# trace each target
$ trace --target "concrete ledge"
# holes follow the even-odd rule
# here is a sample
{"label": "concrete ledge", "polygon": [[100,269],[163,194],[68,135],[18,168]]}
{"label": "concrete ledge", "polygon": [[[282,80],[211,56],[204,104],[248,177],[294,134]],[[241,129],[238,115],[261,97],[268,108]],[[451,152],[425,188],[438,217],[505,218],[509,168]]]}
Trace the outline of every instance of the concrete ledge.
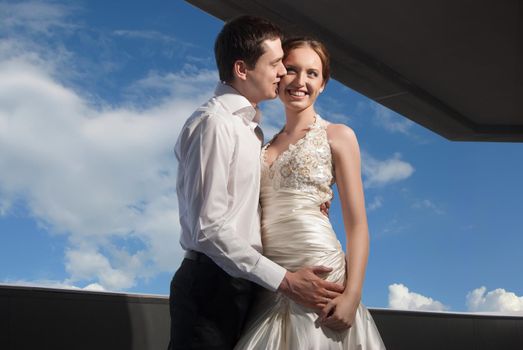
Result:
{"label": "concrete ledge", "polygon": [[[13,350],[38,349],[62,349],[161,350],[167,347],[170,325],[168,300],[167,296],[159,296],[57,289],[34,287],[0,286],[0,349]],[[496,315],[485,315],[461,313],[405,311],[369,308],[389,350],[473,349],[478,350],[498,350],[523,349],[523,317]]]}

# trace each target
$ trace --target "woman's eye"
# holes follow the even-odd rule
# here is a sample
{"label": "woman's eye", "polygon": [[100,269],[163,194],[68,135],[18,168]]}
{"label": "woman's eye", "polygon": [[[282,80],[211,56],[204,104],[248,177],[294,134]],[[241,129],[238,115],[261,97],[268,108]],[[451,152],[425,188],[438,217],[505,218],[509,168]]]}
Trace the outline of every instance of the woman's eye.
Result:
{"label": "woman's eye", "polygon": [[295,72],[295,69],[291,67],[286,67],[287,73],[294,72]]}
{"label": "woman's eye", "polygon": [[314,71],[310,71],[312,72],[309,72],[309,75],[313,77],[318,77],[318,72]]}

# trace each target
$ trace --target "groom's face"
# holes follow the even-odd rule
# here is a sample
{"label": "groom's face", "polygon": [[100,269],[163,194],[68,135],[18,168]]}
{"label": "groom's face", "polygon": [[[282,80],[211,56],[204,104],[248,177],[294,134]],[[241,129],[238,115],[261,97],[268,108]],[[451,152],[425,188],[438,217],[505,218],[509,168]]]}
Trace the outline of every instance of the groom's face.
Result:
{"label": "groom's face", "polygon": [[259,58],[255,65],[252,69],[247,69],[247,80],[250,91],[251,102],[257,103],[269,99],[274,99],[278,94],[278,85],[281,78],[286,74],[286,70],[282,62],[283,52],[280,39],[276,39],[274,40],[265,40],[262,45],[264,46],[264,52]]}

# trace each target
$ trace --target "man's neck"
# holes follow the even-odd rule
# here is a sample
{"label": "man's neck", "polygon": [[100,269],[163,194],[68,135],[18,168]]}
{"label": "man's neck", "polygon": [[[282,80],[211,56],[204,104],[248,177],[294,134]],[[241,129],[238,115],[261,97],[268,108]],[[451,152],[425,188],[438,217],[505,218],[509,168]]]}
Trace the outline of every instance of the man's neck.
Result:
{"label": "man's neck", "polygon": [[253,102],[252,99],[247,92],[244,86],[237,81],[232,81],[234,82],[227,83],[225,83],[234,89],[240,94],[246,98],[251,104],[255,109],[257,106],[257,102]]}

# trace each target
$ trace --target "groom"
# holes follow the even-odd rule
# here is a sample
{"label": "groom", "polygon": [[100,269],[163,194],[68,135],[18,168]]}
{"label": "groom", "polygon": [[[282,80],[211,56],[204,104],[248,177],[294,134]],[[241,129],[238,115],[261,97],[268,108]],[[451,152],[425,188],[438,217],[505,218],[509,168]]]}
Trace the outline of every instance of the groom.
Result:
{"label": "groom", "polygon": [[254,283],[272,291],[281,292],[298,303],[318,310],[344,290],[342,286],[325,281],[318,276],[331,270],[325,267],[306,267],[292,273],[262,255],[259,209],[261,131],[258,125],[260,116],[256,106],[261,101],[276,98],[279,79],[287,73],[282,61],[281,30],[269,21],[257,17],[241,16],[225,24],[215,41],[215,54],[221,83],[217,86],[214,97],[197,109],[184,125],[174,148],[179,163],[177,185],[181,231],[180,243],[186,251],[185,258],[172,279],[170,293],[171,335],[169,349],[232,349],[239,337],[254,291]]}

